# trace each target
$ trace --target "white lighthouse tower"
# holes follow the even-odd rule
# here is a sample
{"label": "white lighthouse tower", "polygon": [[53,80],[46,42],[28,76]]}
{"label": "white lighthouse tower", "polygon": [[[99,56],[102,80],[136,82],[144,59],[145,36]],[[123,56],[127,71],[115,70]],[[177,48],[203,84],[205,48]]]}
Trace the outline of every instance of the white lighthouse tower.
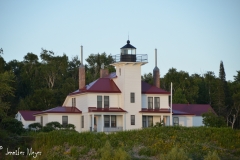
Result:
{"label": "white lighthouse tower", "polygon": [[112,57],[116,60],[115,61],[112,65],[116,67],[116,72],[117,78],[113,79],[121,91],[122,92],[120,100],[120,107],[127,110],[127,112],[125,115],[125,122],[126,124],[124,125],[126,130],[131,129],[135,129],[142,128],[142,117],[140,113],[139,115],[139,111],[141,111],[142,104],[141,95],[141,66],[147,63],[148,63],[148,61],[147,54],[136,54],[136,48],[130,44],[130,41],[128,40],[126,45],[121,48],[120,51],[120,55],[116,55]]}

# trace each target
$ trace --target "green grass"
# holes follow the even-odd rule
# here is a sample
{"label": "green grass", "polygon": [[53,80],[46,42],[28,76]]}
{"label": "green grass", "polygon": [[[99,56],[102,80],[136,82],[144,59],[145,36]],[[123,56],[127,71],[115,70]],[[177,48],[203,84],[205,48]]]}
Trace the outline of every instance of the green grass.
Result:
{"label": "green grass", "polygon": [[35,159],[100,159],[101,155],[100,153],[108,140],[114,153],[121,150],[121,152],[127,152],[131,157],[131,159],[153,159],[167,154],[175,147],[182,148],[191,159],[203,159],[210,153],[215,153],[222,159],[239,159],[240,155],[240,130],[233,130],[229,128],[217,128],[195,127],[191,128],[181,127],[161,127],[157,128],[148,128],[140,130],[136,130],[113,133],[114,134],[96,133],[89,133],[91,132],[80,133],[72,131],[66,131],[62,130],[58,131],[54,131],[47,133],[32,133],[29,135],[33,137],[32,148],[36,151],[41,151],[43,154]]}

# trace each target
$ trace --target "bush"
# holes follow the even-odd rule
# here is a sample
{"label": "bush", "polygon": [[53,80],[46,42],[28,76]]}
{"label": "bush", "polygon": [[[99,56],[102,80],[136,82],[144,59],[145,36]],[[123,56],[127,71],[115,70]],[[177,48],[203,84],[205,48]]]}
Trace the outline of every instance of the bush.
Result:
{"label": "bush", "polygon": [[38,130],[42,128],[42,125],[41,124],[37,122],[38,123],[33,123],[28,126],[29,130]]}
{"label": "bush", "polygon": [[53,127],[54,129],[58,129],[62,128],[62,125],[58,122],[50,122],[45,125],[48,127]]}
{"label": "bush", "polygon": [[66,127],[67,129],[71,129],[75,130],[75,125],[71,124],[67,124]]}
{"label": "bush", "polygon": [[160,155],[160,159],[163,160],[190,160],[190,157],[189,159],[188,154],[181,148],[175,147],[173,148],[172,148],[170,152],[164,155],[165,154]]}
{"label": "bush", "polygon": [[207,156],[204,157],[204,160],[220,160],[220,159],[216,151],[212,152],[209,152]]}
{"label": "bush", "polygon": [[202,115],[203,119],[203,124],[208,127],[222,127],[226,126],[225,123],[226,125],[224,118],[220,116],[218,116],[214,113],[210,111],[206,113],[205,113]]}
{"label": "bush", "polygon": [[131,158],[129,154],[124,150],[121,148],[117,148],[115,151],[112,147],[109,141],[106,141],[105,145],[104,146],[104,147],[99,150],[101,156],[101,160],[130,160]]}
{"label": "bush", "polygon": [[1,124],[1,128],[8,131],[12,133],[19,134],[19,135],[24,132],[25,132],[25,128],[24,130],[22,122],[17,120],[18,119],[10,118],[6,118],[4,119],[3,119]]}
{"label": "bush", "polygon": [[55,130],[55,128],[51,126],[44,126],[42,129],[43,132],[49,132]]}

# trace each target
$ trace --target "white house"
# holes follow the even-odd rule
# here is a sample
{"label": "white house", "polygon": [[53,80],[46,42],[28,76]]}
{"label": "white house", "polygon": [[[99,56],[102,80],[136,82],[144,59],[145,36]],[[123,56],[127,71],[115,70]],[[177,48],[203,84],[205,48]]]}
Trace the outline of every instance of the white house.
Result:
{"label": "white house", "polygon": [[[113,56],[115,62],[112,64],[115,68],[117,72],[109,74],[107,69],[105,69],[103,65],[100,74],[100,78],[89,84],[85,85],[85,69],[83,64],[79,68],[79,89],[69,94],[66,98],[62,106],[39,112],[34,114],[36,121],[44,125],[49,122],[58,121],[64,125],[70,123],[76,125],[76,130],[80,132],[85,131],[89,131],[106,132],[139,129],[146,127],[152,126],[158,122],[162,122],[166,125],[198,126],[203,125],[200,116],[200,112],[196,115],[195,110],[188,110],[185,108],[173,104],[173,109],[171,113],[169,97],[171,93],[160,88],[160,73],[157,64],[156,58],[157,54],[157,50],[155,50],[155,67],[153,71],[154,86],[142,81],[141,80],[141,67],[147,63],[148,63],[148,57],[145,53],[144,55],[136,54],[136,48],[130,44],[129,39],[126,45],[120,49],[120,54]],[[83,62],[83,49],[81,46],[81,62]],[[208,108],[212,108],[208,104]]]}
{"label": "white house", "polygon": [[17,119],[17,120],[22,122],[23,126],[25,129],[28,128],[28,125],[36,122],[35,118],[36,117],[32,115],[38,112],[41,112],[39,111],[31,111],[23,110],[21,111],[17,111],[19,112],[15,115],[15,119]]}

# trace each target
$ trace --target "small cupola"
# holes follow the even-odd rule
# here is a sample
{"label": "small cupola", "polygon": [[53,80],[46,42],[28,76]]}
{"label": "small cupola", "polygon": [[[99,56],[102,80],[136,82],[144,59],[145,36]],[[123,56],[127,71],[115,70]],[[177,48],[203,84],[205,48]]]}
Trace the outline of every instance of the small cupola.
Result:
{"label": "small cupola", "polygon": [[136,62],[136,49],[135,47],[131,45],[129,40],[127,40],[127,44],[120,49],[121,55],[121,61],[124,62]]}

